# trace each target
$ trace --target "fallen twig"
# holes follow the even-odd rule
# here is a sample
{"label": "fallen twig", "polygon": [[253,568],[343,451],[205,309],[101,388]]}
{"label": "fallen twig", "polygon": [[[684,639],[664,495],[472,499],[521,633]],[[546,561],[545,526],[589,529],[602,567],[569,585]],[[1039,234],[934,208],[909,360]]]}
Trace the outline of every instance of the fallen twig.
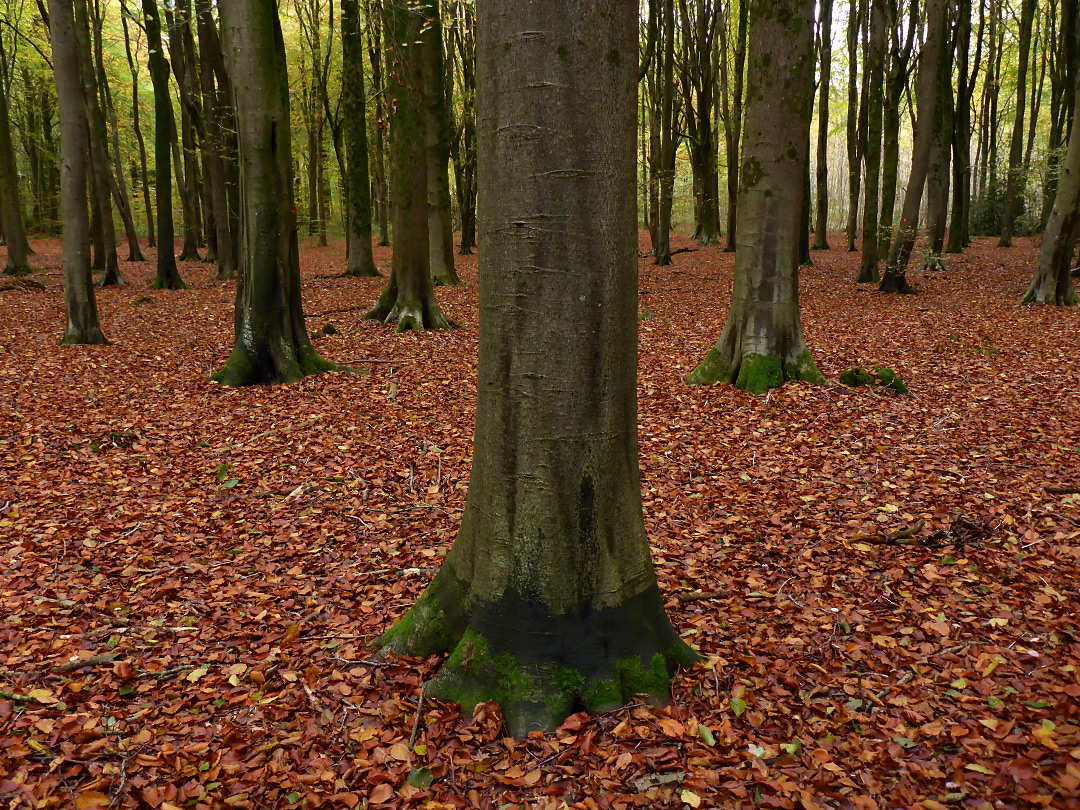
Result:
{"label": "fallen twig", "polygon": [[53,667],[53,672],[64,673],[70,672],[89,667],[95,667],[104,664],[110,664],[116,661],[120,657],[120,653],[105,653],[69,661]]}
{"label": "fallen twig", "polygon": [[1069,485],[1048,485],[1044,486],[1044,490],[1049,494],[1061,495],[1074,494],[1080,494],[1080,484],[1071,484]]}
{"label": "fallen twig", "polygon": [[725,590],[715,590],[711,591],[680,592],[675,594],[677,599],[684,603],[688,603],[713,599],[716,598],[726,598],[731,595],[731,591]]}
{"label": "fallen twig", "polygon": [[920,519],[919,521],[904,529],[893,532],[887,535],[861,538],[857,537],[852,539],[857,541],[880,545],[913,545],[919,542],[917,538],[912,537],[925,527],[925,519]]}

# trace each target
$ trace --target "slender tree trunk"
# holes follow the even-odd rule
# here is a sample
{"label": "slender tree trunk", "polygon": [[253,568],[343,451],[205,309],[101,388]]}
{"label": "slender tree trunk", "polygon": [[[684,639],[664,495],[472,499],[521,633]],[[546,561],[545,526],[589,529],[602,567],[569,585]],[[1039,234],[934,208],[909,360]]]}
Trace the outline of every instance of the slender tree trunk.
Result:
{"label": "slender tree trunk", "polygon": [[449,170],[451,127],[446,90],[446,61],[443,54],[441,1],[429,4],[429,22],[422,31],[422,50],[420,57],[427,63],[421,74],[426,83],[421,90],[424,107],[426,144],[425,157],[428,174],[428,187],[429,267],[434,286],[460,285],[455,266]]}
{"label": "slender tree trunk", "polygon": [[[479,107],[487,112],[480,120],[482,262],[481,283],[482,323],[474,463],[467,504],[457,539],[442,569],[412,609],[381,640],[384,647],[418,656],[451,652],[425,694],[461,702],[466,713],[482,699],[499,701],[511,735],[555,729],[572,711],[608,709],[624,704],[636,692],[666,696],[672,671],[697,656],[680,640],[665,613],[650,559],[641,508],[636,435],[636,230],[634,196],[634,92],[637,71],[636,6],[615,0],[535,2],[480,0],[477,5]],[[522,127],[545,135],[522,138]]]}
{"label": "slender tree trunk", "polygon": [[1072,130],[1065,158],[1061,165],[1057,191],[1053,208],[1044,233],[1039,258],[1031,285],[1023,299],[1024,303],[1048,304],[1071,306],[1080,303],[1072,281],[1070,265],[1074,247],[1080,234],[1080,84],[1074,93]]}
{"label": "slender tree trunk", "polygon": [[865,201],[863,209],[862,246],[860,269],[855,280],[860,283],[877,282],[881,279],[878,267],[878,203],[880,178],[884,96],[883,85],[883,69],[886,34],[886,0],[869,0],[870,29],[865,70],[869,76],[867,123],[867,135],[863,153],[865,172]]}
{"label": "slender tree trunk", "polygon": [[293,172],[288,74],[284,42],[275,4],[266,0],[231,0],[219,6],[224,44],[233,85],[241,161],[240,270],[236,296],[234,349],[225,367],[213,377],[227,386],[296,382],[307,375],[335,369],[313,349],[306,330],[301,295],[297,226],[293,196]]}
{"label": "slender tree trunk", "polygon": [[878,291],[893,293],[913,293],[917,291],[906,282],[906,270],[915,241],[930,154],[938,94],[938,69],[943,60],[946,40],[945,32],[947,13],[946,0],[926,0],[927,34],[920,56],[919,76],[916,96],[918,107],[918,113],[913,142],[911,167],[900,220],[895,227],[886,269]]}
{"label": "slender tree trunk", "polygon": [[176,265],[173,223],[171,150],[174,121],[170,90],[168,80],[170,68],[163,51],[161,32],[156,0],[142,0],[149,53],[149,67],[155,95],[155,176],[158,237],[159,241],[156,277],[153,282],[153,289],[186,289],[187,285],[181,279]]}
{"label": "slender tree trunk", "polygon": [[848,104],[846,124],[848,171],[848,187],[849,191],[847,225],[847,250],[853,253],[856,249],[857,221],[860,192],[861,144],[859,120],[860,114],[857,53],[859,42],[859,33],[862,26],[863,10],[868,0],[851,0],[847,31],[847,47],[849,58],[848,85]]}
{"label": "slender tree trunk", "polygon": [[342,84],[344,137],[348,160],[346,180],[348,191],[348,257],[345,276],[380,276],[374,262],[372,247],[372,222],[367,143],[365,84],[363,68],[364,48],[361,36],[361,17],[358,0],[341,0],[343,65]]}
{"label": "slender tree trunk", "polygon": [[725,117],[727,138],[727,188],[728,204],[726,252],[734,252],[736,248],[737,232],[737,220],[739,193],[740,145],[742,136],[743,96],[743,83],[747,37],[749,0],[738,0],[739,12],[736,47],[734,58],[734,74],[731,91],[732,102],[729,112]]}
{"label": "slender tree trunk", "polygon": [[384,81],[382,35],[382,0],[374,0],[373,6],[368,6],[368,15],[372,32],[369,48],[369,59],[372,69],[372,87],[375,98],[375,123],[374,132],[375,154],[375,205],[379,226],[379,246],[390,246],[389,229],[389,187],[386,169],[386,149],[385,145],[386,117],[383,101],[386,90]]}
{"label": "slender tree trunk", "polygon": [[454,162],[456,175],[455,182],[462,229],[460,251],[462,255],[469,255],[476,246],[476,212],[477,192],[476,169],[476,149],[477,127],[476,119],[475,38],[475,12],[471,2],[455,2],[456,16],[455,25],[460,26],[454,39],[457,57],[456,61],[460,68],[460,91],[462,111],[458,137],[452,142],[455,146]]}
{"label": "slender tree trunk", "polygon": [[829,250],[827,234],[829,206],[828,181],[828,144],[832,49],[831,32],[833,0],[821,0],[821,40],[817,151],[816,162],[816,187],[817,209],[814,249],[821,250]]}
{"label": "slender tree trunk", "polygon": [[733,383],[736,387],[759,394],[788,380],[823,381],[803,338],[798,293],[798,243],[813,104],[813,0],[773,0],[753,3],[742,168],[742,185],[739,203],[739,243],[736,255],[734,287],[727,324],[716,345],[688,378],[691,384]]}
{"label": "slender tree trunk", "polygon": [[144,205],[147,222],[148,247],[156,247],[154,213],[151,204],[146,151],[145,142],[140,123],[139,84],[139,73],[137,60],[133,57],[128,21],[129,13],[123,0],[121,4],[121,16],[124,33],[125,47],[131,75],[132,97],[132,126],[137,140],[140,162],[140,174]]}
{"label": "slender tree trunk", "polygon": [[918,3],[910,2],[906,38],[901,40],[898,21],[900,9],[898,0],[888,0],[887,30],[891,31],[889,63],[885,84],[883,119],[883,139],[881,181],[881,212],[878,229],[878,260],[887,255],[893,223],[899,160],[899,141],[901,122],[901,106],[906,85],[907,72],[914,41],[914,34],[918,21]]}
{"label": "slender tree trunk", "polygon": [[963,252],[967,215],[966,201],[968,197],[971,177],[970,152],[971,123],[970,118],[971,89],[968,72],[968,58],[971,27],[971,0],[958,0],[956,39],[957,83],[951,145],[953,156],[951,217],[945,253],[954,254]]}
{"label": "slender tree trunk", "polygon": [[659,202],[657,228],[657,238],[654,263],[659,266],[671,265],[670,233],[674,183],[676,170],[675,95],[674,71],[675,53],[674,47],[675,33],[674,0],[661,0],[663,9],[662,30],[663,34],[662,68],[660,89],[661,97],[659,167]]}
{"label": "slender tree trunk", "polygon": [[194,66],[188,66],[183,45],[185,21],[180,14],[174,14],[166,4],[166,17],[170,36],[168,45],[175,79],[180,92],[181,104],[181,126],[178,134],[174,122],[170,128],[177,189],[181,203],[183,226],[183,241],[179,261],[201,261],[198,251],[200,242],[199,225],[199,175],[196,155],[195,124],[192,117],[198,115],[198,107],[189,78]]}
{"label": "slender tree trunk", "polygon": [[953,51],[953,44],[947,28],[946,35],[947,42],[944,50],[942,63],[938,68],[938,82],[933,131],[927,179],[927,212],[926,245],[927,253],[924,265],[929,270],[945,270],[941,255],[943,251],[949,205],[950,173],[950,156],[954,122],[953,80],[951,55]]}
{"label": "slender tree trunk", "polygon": [[[0,86],[0,222],[7,247],[7,261],[3,272],[7,275],[22,275],[32,273],[28,259],[29,247],[26,234],[21,196],[10,123],[10,112],[6,90]],[[0,63],[3,67],[3,73],[7,74],[7,58],[0,38]]]}
{"label": "slender tree trunk", "polygon": [[76,25],[73,4],[60,0],[49,0],[50,32],[61,130],[61,200],[63,220],[63,269],[66,327],[61,344],[107,344],[100,327],[90,266],[90,228],[87,208],[88,158],[86,147],[90,137],[84,104]]}
{"label": "slender tree trunk", "polygon": [[1024,181],[1023,168],[1024,125],[1026,106],[1026,85],[1029,61],[1033,21],[1036,5],[1035,0],[1022,0],[1020,14],[1016,98],[1016,110],[1010,147],[1008,176],[1006,188],[1005,205],[999,247],[1011,247],[1013,230],[1016,219],[1022,211],[1023,201],[1022,196]]}
{"label": "slender tree trunk", "polygon": [[427,142],[424,89],[431,86],[424,73],[431,65],[423,56],[422,32],[433,17],[431,4],[437,0],[385,0],[388,44],[392,43],[396,54],[387,84],[390,91],[391,126],[390,133],[390,175],[394,222],[392,271],[386,288],[366,318],[397,324],[397,331],[449,328],[456,325],[442,313],[435,299],[430,271],[428,197],[429,172],[425,152]]}

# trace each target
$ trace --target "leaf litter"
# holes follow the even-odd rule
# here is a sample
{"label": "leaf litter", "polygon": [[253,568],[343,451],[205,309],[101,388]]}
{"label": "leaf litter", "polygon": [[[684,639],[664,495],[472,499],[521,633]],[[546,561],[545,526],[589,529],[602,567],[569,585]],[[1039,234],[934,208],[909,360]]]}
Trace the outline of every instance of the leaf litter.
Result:
{"label": "leaf litter", "polygon": [[[927,808],[1068,807],[1080,802],[1080,636],[1077,615],[1080,520],[1080,312],[1016,305],[1029,280],[1038,245],[1022,238],[1011,251],[982,240],[940,273],[915,273],[919,296],[885,297],[852,282],[858,253],[818,252],[801,277],[804,331],[828,385],[793,384],[756,398],[725,386],[692,389],[682,382],[720,334],[730,293],[733,258],[716,247],[686,250],[666,269],[641,260],[639,425],[644,514],[672,620],[706,663],[676,677],[669,707],[634,704],[607,715],[573,715],[554,735],[507,739],[496,705],[481,704],[471,716],[422,697],[422,685],[439,661],[373,660],[368,644],[413,602],[453,542],[468,482],[476,380],[476,262],[461,258],[462,287],[439,289],[440,304],[462,330],[401,336],[361,318],[383,281],[339,278],[343,248],[305,246],[302,254],[308,327],[326,358],[371,374],[329,374],[288,387],[232,390],[207,382],[231,349],[233,285],[215,283],[210,265],[184,265],[191,291],[151,292],[149,264],[123,266],[129,287],[97,291],[109,347],[59,347],[63,314],[57,241],[35,241],[40,283],[0,291],[0,465],[0,611],[0,802],[6,807],[216,807],[626,808],[630,807]],[[894,368],[916,396],[840,386],[835,378],[853,364]]]}

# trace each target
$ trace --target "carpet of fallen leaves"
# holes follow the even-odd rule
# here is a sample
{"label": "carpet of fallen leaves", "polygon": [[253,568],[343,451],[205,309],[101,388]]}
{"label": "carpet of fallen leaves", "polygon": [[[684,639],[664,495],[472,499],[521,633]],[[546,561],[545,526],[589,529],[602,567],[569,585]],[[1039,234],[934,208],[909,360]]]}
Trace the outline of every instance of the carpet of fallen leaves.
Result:
{"label": "carpet of fallen leaves", "polygon": [[[733,256],[683,240],[672,268],[641,261],[640,439],[645,513],[660,582],[674,623],[707,662],[675,678],[668,708],[633,705],[603,716],[573,715],[557,733],[512,742],[489,704],[472,715],[423,699],[420,688],[438,661],[373,661],[365,644],[410,606],[453,541],[467,487],[475,400],[477,275],[475,256],[460,259],[464,285],[437,293],[459,331],[402,335],[361,318],[384,282],[341,278],[342,246],[303,250],[305,306],[312,334],[332,322],[338,332],[315,340],[327,359],[370,371],[369,377],[338,372],[286,387],[231,390],[207,382],[231,350],[234,285],[214,283],[210,265],[184,264],[187,292],[151,292],[151,264],[122,266],[130,286],[97,293],[109,347],[64,347],[58,242],[35,241],[44,288],[0,293],[0,808],[575,807],[953,808],[1076,807],[1080,802],[1080,494],[1080,312],[1018,306],[1038,250],[1033,240],[1004,251],[983,240],[940,273],[911,273],[920,295],[887,298],[852,282],[857,254],[819,251],[802,276],[804,331],[829,385],[793,384],[758,398],[723,386],[693,389],[682,382],[721,332],[731,287]],[[839,372],[855,363],[895,368],[916,396],[839,386]]]}

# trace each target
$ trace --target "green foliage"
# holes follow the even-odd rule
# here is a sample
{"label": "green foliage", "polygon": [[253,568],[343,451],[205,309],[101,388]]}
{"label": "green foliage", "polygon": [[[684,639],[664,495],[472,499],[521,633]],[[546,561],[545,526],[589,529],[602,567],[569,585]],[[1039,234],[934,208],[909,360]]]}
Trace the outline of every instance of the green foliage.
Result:
{"label": "green foliage", "polygon": [[873,386],[885,388],[898,395],[909,396],[910,392],[906,385],[898,375],[891,369],[884,367],[869,368],[858,366],[854,366],[841,373],[839,378],[841,383],[850,387]]}

